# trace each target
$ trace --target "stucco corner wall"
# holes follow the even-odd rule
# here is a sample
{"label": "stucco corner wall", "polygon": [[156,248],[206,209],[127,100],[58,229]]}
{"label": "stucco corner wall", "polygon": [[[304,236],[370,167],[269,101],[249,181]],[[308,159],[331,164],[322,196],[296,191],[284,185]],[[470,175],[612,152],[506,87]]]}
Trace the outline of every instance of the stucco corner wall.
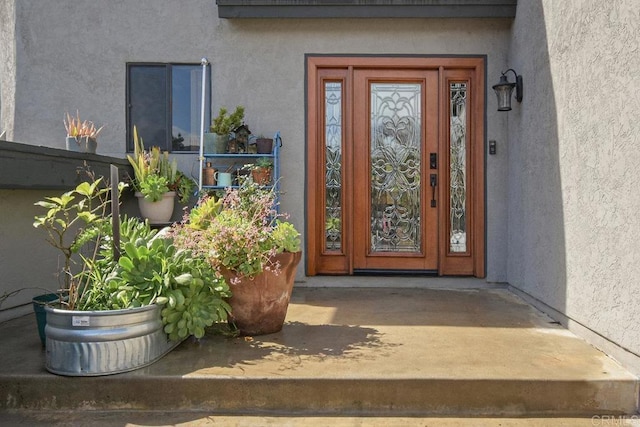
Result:
{"label": "stucco corner wall", "polygon": [[562,2],[551,0],[519,1],[510,48],[510,65],[524,76],[524,101],[509,113],[509,237],[508,282],[567,317],[567,321],[604,338],[608,345],[638,373],[640,368],[640,306],[636,303],[640,268],[636,235],[640,234],[640,194],[638,190],[640,155],[640,82],[636,76],[640,65],[640,11],[635,0],[608,2],[593,0]]}
{"label": "stucco corner wall", "polygon": [[16,74],[15,63],[15,0],[0,0],[0,134],[7,132],[5,139],[10,140],[12,137],[15,97],[15,78]]}

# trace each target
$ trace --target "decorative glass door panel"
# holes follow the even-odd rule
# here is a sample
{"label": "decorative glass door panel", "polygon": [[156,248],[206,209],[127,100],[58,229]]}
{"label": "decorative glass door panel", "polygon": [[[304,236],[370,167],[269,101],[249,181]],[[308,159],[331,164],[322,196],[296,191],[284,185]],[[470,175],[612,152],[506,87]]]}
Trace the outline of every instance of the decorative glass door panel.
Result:
{"label": "decorative glass door panel", "polygon": [[325,174],[325,219],[324,223],[325,233],[324,245],[326,251],[341,251],[342,241],[342,156],[342,82],[329,81],[324,84],[324,96],[325,118],[324,124],[325,142],[325,160],[324,164]]}
{"label": "decorative glass door panel", "polygon": [[429,181],[422,178],[428,173],[427,165],[429,153],[437,151],[437,117],[438,81],[436,71],[403,71],[400,76],[398,71],[376,70],[363,70],[354,72],[354,103],[356,107],[354,121],[354,159],[358,159],[354,167],[356,188],[354,194],[354,271],[367,270],[400,270],[437,271],[437,210],[426,203]]}
{"label": "decorative glass door panel", "polygon": [[450,243],[449,252],[454,253],[467,253],[466,239],[467,235],[466,210],[467,152],[466,148],[467,134],[466,102],[467,86],[466,82],[450,83],[450,146],[449,150],[450,158],[449,180],[450,206]]}
{"label": "decorative glass door panel", "polygon": [[370,108],[371,112],[370,135],[370,184],[371,188],[370,253],[399,252],[421,252],[422,241],[421,228],[422,204],[420,187],[422,142],[421,127],[421,111],[422,85],[415,83],[370,83]]}

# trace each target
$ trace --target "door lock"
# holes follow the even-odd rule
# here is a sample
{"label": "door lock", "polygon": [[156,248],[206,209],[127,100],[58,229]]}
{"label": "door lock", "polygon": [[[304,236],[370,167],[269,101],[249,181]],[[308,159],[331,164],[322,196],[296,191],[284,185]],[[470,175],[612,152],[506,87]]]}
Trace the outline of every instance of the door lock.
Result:
{"label": "door lock", "polygon": [[430,153],[430,169],[437,169],[437,153]]}

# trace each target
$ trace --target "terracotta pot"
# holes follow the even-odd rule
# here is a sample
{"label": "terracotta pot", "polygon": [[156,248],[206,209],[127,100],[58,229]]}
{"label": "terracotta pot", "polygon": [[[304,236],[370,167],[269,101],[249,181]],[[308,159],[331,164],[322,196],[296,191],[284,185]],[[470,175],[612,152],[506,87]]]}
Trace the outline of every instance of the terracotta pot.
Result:
{"label": "terracotta pot", "polygon": [[284,252],[274,257],[280,264],[281,269],[277,275],[271,271],[264,271],[252,279],[237,276],[233,271],[221,271],[230,287],[233,295],[228,301],[232,308],[229,318],[229,322],[237,327],[241,335],[263,335],[277,332],[281,330],[285,320],[294,282],[296,269],[301,257],[301,252],[292,253]]}
{"label": "terracotta pot", "polygon": [[256,168],[251,170],[253,180],[256,184],[261,185],[266,185],[270,184],[271,180],[271,176],[272,168],[265,168],[259,167],[261,168]]}

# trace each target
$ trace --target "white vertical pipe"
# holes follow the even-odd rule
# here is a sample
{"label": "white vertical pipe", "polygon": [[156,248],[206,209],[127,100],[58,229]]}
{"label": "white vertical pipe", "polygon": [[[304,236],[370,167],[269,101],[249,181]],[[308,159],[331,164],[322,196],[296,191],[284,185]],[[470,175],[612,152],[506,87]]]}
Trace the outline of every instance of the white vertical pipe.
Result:
{"label": "white vertical pipe", "polygon": [[111,164],[110,168],[111,202],[112,224],[112,234],[113,256],[114,260],[119,260],[120,256],[120,227],[119,204],[119,173],[118,169],[115,165]]}
{"label": "white vertical pipe", "polygon": [[201,108],[201,119],[200,136],[199,159],[199,172],[198,189],[200,193],[202,186],[202,180],[204,156],[204,152],[203,148],[204,144],[205,114],[206,83],[206,69],[208,62],[207,58],[202,57],[201,61],[202,69],[202,85]]}

